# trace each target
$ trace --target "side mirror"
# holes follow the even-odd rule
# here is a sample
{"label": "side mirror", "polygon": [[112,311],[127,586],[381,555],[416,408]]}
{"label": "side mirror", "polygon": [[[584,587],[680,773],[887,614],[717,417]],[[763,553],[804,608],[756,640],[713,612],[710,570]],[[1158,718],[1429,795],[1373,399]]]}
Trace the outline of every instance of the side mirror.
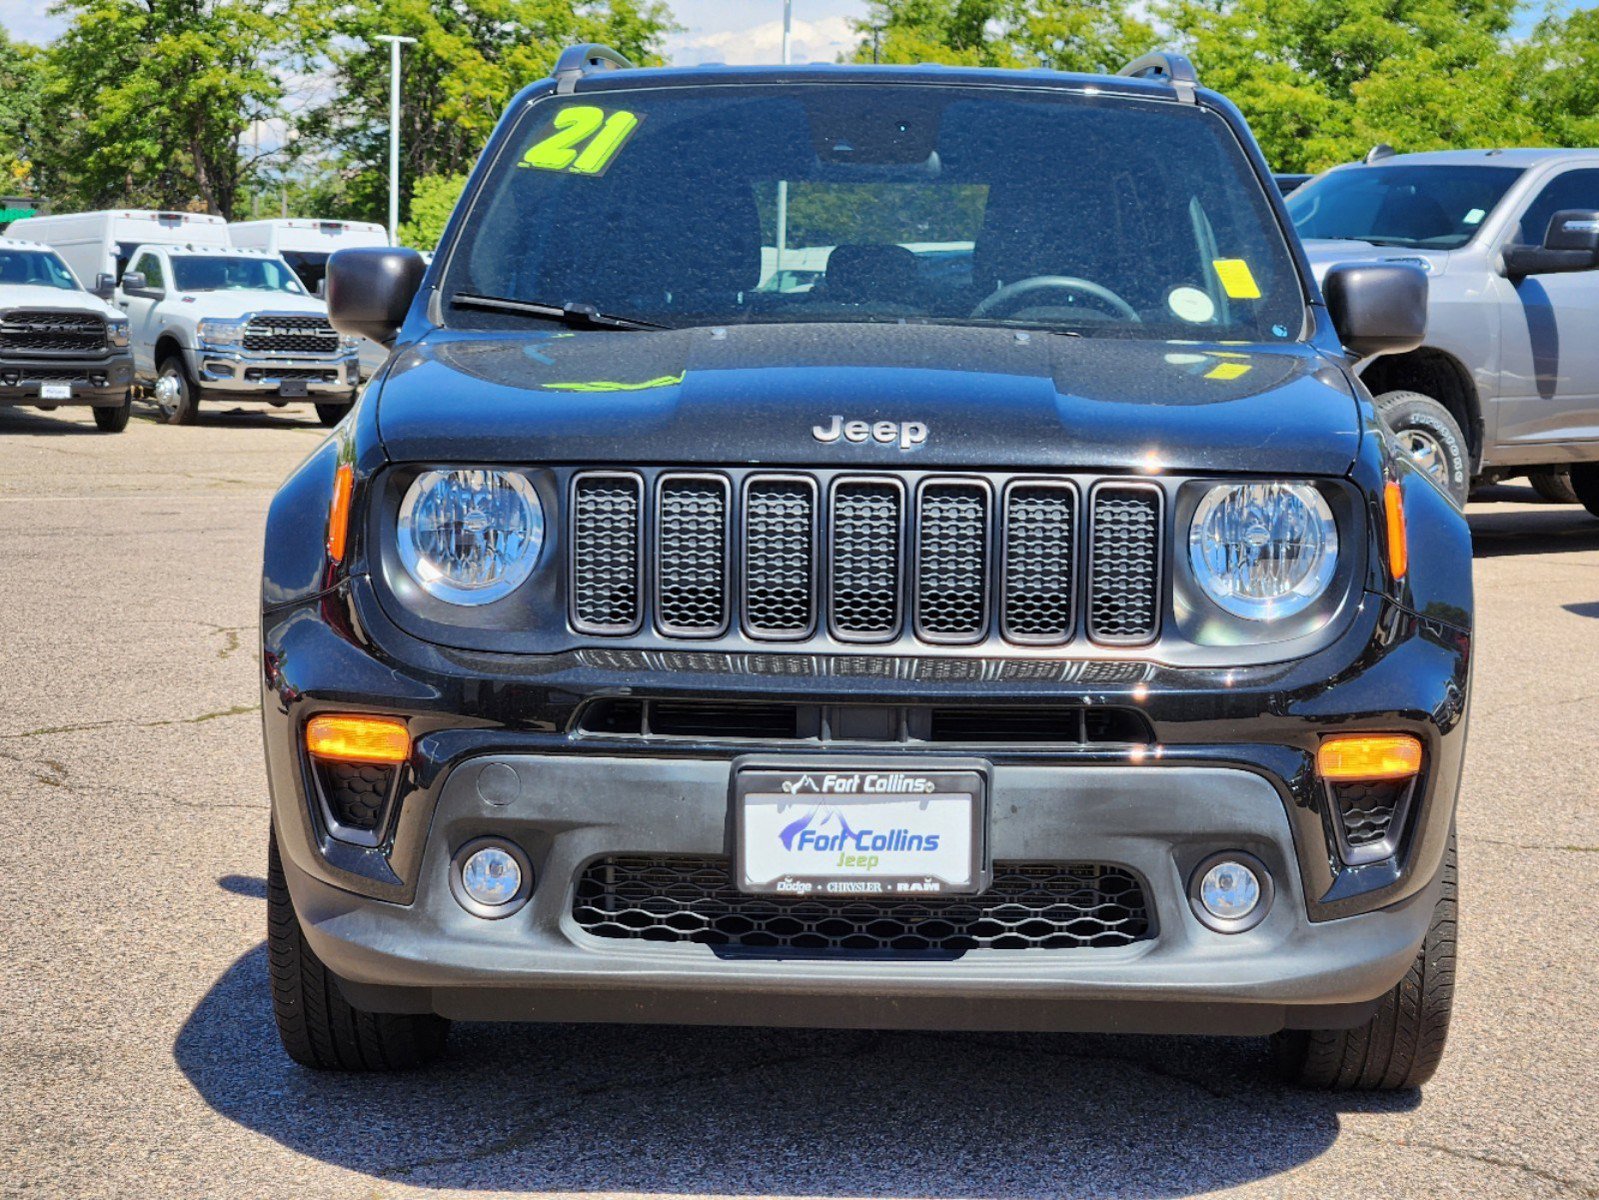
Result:
{"label": "side mirror", "polygon": [[1424,341],[1427,325],[1428,277],[1420,267],[1400,263],[1366,264],[1352,263],[1332,266],[1324,279],[1323,290],[1334,325],[1346,350],[1356,358],[1404,352],[1417,348]]}
{"label": "side mirror", "polygon": [[116,292],[116,277],[110,273],[101,273],[96,276],[95,286],[90,290],[96,297],[102,300],[111,300]]}
{"label": "side mirror", "polygon": [[143,273],[130,271],[123,275],[121,285],[124,292],[136,292],[145,290],[147,286],[147,280]]}
{"label": "side mirror", "polygon": [[1541,247],[1512,246],[1503,251],[1504,274],[1515,281],[1529,275],[1557,273],[1592,269],[1599,265],[1599,211],[1569,209],[1556,212],[1551,219]]}
{"label": "side mirror", "polygon": [[335,251],[328,260],[325,291],[330,322],[341,333],[361,336],[391,346],[427,271],[421,255],[410,249],[381,247],[361,247]]}

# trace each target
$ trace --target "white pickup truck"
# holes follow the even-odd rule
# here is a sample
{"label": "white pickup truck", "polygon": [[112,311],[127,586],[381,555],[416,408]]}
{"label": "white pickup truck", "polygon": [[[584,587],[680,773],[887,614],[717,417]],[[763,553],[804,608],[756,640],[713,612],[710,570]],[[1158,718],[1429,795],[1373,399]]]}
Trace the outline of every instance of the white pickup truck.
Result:
{"label": "white pickup truck", "polygon": [[170,424],[192,423],[203,399],[260,400],[277,406],[295,400],[312,400],[323,425],[334,425],[347,411],[361,378],[357,338],[340,335],[328,323],[324,302],[310,294],[282,257],[255,250],[153,244],[138,246],[119,285],[119,302],[130,318],[135,371]]}

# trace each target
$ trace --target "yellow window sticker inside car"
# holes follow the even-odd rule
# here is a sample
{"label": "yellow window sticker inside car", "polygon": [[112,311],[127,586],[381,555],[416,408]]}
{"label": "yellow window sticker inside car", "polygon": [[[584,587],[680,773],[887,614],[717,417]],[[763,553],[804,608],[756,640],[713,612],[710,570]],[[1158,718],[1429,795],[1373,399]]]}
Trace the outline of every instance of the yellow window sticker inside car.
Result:
{"label": "yellow window sticker inside car", "polygon": [[521,166],[595,176],[603,174],[640,123],[639,115],[625,110],[607,111],[596,106],[574,105],[558,111],[551,124],[552,131],[529,147],[521,159]]}
{"label": "yellow window sticker inside car", "polygon": [[1261,293],[1247,261],[1240,259],[1215,259],[1212,264],[1227,296],[1232,299],[1249,300],[1261,298]]}
{"label": "yellow window sticker inside car", "polygon": [[1252,368],[1249,364],[1233,361],[1220,363],[1205,373],[1205,378],[1222,381],[1227,381],[1237,379],[1250,372]]}

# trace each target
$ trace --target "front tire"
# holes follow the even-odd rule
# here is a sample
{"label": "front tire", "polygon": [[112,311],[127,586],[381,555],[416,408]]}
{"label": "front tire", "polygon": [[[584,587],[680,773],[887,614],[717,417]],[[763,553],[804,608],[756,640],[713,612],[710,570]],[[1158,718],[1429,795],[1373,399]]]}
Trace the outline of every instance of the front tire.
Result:
{"label": "front tire", "polygon": [[1546,502],[1558,504],[1572,504],[1579,503],[1579,499],[1572,485],[1569,472],[1563,468],[1551,468],[1529,472],[1528,478],[1535,492]]}
{"label": "front tire", "polygon": [[194,423],[198,415],[199,401],[198,389],[189,377],[183,359],[178,355],[169,355],[159,366],[153,397],[165,423],[177,425],[189,425]]}
{"label": "front tire", "polygon": [[317,402],[315,406],[320,424],[325,427],[332,427],[337,425],[351,409],[352,402],[332,403]]}
{"label": "front tire", "polygon": [[1576,498],[1591,515],[1599,518],[1599,464],[1584,463],[1572,465],[1569,470],[1570,483]]}
{"label": "front tire", "polygon": [[1453,500],[1456,506],[1463,509],[1468,499],[1471,471],[1466,439],[1458,424],[1445,406],[1421,393],[1399,390],[1375,396],[1375,404],[1379,414],[1420,470]]}
{"label": "front tire", "polygon": [[1443,886],[1426,935],[1414,962],[1404,978],[1382,998],[1376,1013],[1366,1024],[1353,1029],[1325,1031],[1288,1030],[1273,1037],[1273,1058],[1278,1077],[1300,1086],[1322,1090],[1395,1090],[1419,1087],[1432,1077],[1442,1059],[1450,1023],[1454,988],[1458,899],[1458,870],[1455,832],[1451,830],[1443,867]]}
{"label": "front tire", "polygon": [[413,1069],[435,1061],[443,1052],[450,1023],[435,1015],[371,1013],[348,1004],[336,981],[306,942],[286,885],[274,831],[270,834],[268,857],[268,945],[274,1015],[284,1049],[295,1062],[315,1070],[378,1071]]}
{"label": "front tire", "polygon": [[125,430],[129,422],[131,414],[131,395],[119,405],[112,407],[97,406],[92,409],[95,425],[101,432],[112,433],[119,433]]}

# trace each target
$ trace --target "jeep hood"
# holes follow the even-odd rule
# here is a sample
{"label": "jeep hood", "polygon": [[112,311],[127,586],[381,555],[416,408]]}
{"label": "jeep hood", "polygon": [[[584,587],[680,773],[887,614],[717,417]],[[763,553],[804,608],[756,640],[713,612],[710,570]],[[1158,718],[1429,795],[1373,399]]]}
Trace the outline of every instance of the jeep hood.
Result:
{"label": "jeep hood", "polygon": [[1439,274],[1447,267],[1450,252],[1421,250],[1392,246],[1383,246],[1363,241],[1310,239],[1302,242],[1318,286],[1323,280],[1330,266],[1341,263],[1383,263],[1394,262],[1419,266],[1430,276]]}
{"label": "jeep hood", "polygon": [[[1234,471],[1333,475],[1346,473],[1356,456],[1361,431],[1356,401],[1340,373],[1307,346],[1260,349],[946,326],[794,324],[652,332],[435,333],[397,353],[378,397],[377,429],[389,456],[396,461],[751,464],[887,468],[898,467]],[[842,420],[925,425],[926,439],[908,450],[893,441],[818,441],[812,429],[827,426]]]}

